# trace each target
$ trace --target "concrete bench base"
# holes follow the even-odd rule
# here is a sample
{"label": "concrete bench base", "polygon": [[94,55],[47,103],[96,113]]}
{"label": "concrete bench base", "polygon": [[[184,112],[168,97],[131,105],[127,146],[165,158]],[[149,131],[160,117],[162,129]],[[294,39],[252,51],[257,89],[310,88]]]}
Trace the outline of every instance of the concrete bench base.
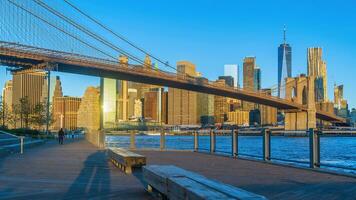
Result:
{"label": "concrete bench base", "polygon": [[143,167],[143,176],[148,185],[148,191],[158,191],[162,196],[171,200],[185,199],[192,200],[203,200],[207,199],[211,200],[216,199],[228,199],[261,200],[266,198],[260,195],[255,194],[239,188],[229,185],[213,180],[207,178],[198,174],[170,165],[151,165]]}
{"label": "concrete bench base", "polygon": [[124,149],[118,148],[109,148],[108,150],[108,154],[109,158],[113,164],[123,171],[128,174],[132,173],[133,169],[134,168],[138,168],[143,166],[146,165],[146,157],[129,151]]}

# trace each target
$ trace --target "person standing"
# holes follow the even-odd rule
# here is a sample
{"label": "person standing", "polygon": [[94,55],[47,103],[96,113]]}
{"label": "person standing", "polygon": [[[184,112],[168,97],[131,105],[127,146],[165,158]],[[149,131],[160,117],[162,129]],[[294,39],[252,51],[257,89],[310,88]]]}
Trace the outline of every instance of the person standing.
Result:
{"label": "person standing", "polygon": [[63,128],[61,128],[58,133],[58,136],[59,144],[63,144],[64,137],[64,133]]}

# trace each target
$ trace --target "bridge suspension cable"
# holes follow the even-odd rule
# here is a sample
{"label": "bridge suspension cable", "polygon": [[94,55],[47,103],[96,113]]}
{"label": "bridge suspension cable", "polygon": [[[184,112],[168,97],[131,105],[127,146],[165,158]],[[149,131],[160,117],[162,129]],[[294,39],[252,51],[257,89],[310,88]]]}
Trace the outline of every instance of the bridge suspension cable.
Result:
{"label": "bridge suspension cable", "polygon": [[65,16],[49,6],[45,3],[42,1],[37,0],[33,0],[34,2],[40,6],[58,17],[71,25],[81,31],[108,47],[124,55],[137,62],[137,63],[144,64],[144,61],[133,55],[118,47],[110,42],[106,40],[102,37],[96,34],[88,29],[77,23],[73,20]]}
{"label": "bridge suspension cable", "polygon": [[26,12],[36,18],[48,25],[65,34],[73,38],[87,46],[113,59],[117,59],[108,53],[94,46],[74,35],[55,25],[42,17],[27,9],[21,5],[17,3],[12,0],[7,0],[7,1],[15,6],[20,9]]}
{"label": "bridge suspension cable", "polygon": [[135,48],[141,52],[149,56],[155,60],[168,67],[176,71],[177,71],[177,69],[169,64],[168,61],[163,61],[142,48],[136,45],[132,42],[120,34],[119,34],[108,27],[94,18],[67,0],[64,0],[64,2],[87,18],[107,31],[116,37],[127,43],[131,46]]}

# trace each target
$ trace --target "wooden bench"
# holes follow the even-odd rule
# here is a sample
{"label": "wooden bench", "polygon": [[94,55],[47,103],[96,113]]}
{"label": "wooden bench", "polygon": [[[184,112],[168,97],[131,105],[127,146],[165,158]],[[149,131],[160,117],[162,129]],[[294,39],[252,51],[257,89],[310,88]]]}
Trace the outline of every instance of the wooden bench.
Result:
{"label": "wooden bench", "polygon": [[203,176],[183,169],[175,166],[169,165],[150,165],[143,167],[143,176],[148,185],[147,188],[149,192],[155,191],[163,195],[163,198],[167,198],[171,200],[185,199],[194,200],[200,200],[207,199],[211,200],[216,199],[232,199],[255,200],[261,200],[266,198],[260,195],[255,194],[233,186],[229,185],[207,178]]}
{"label": "wooden bench", "polygon": [[146,164],[146,157],[127,150],[120,148],[108,148],[108,155],[111,162],[123,171],[128,174],[132,173],[133,168],[137,168],[141,167]]}

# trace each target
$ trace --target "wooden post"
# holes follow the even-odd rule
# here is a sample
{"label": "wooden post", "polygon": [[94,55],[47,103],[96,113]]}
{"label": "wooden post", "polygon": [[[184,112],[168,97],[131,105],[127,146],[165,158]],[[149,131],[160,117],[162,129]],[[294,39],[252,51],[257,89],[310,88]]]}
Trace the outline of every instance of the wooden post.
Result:
{"label": "wooden post", "polygon": [[232,129],[232,156],[236,158],[238,157],[238,129],[234,130],[236,129]]}
{"label": "wooden post", "polygon": [[163,129],[160,134],[160,150],[164,150],[165,148],[165,132]]}
{"label": "wooden post", "polygon": [[212,130],[210,130],[210,152],[213,153],[215,152],[215,132]]}
{"label": "wooden post", "polygon": [[262,130],[263,140],[263,157],[264,161],[270,161],[271,154],[270,147],[270,140],[271,142],[270,134],[270,130],[268,129],[264,129]]}
{"label": "wooden post", "polygon": [[310,161],[310,168],[316,168],[320,167],[320,138],[317,131],[316,131],[312,128],[310,128],[308,133],[309,135],[309,143]]}
{"label": "wooden post", "polygon": [[194,151],[197,152],[198,150],[198,131],[196,131],[198,130],[194,131]]}
{"label": "wooden post", "polygon": [[136,149],[135,138],[135,133],[136,132],[132,131],[130,133],[130,149],[132,150]]}

